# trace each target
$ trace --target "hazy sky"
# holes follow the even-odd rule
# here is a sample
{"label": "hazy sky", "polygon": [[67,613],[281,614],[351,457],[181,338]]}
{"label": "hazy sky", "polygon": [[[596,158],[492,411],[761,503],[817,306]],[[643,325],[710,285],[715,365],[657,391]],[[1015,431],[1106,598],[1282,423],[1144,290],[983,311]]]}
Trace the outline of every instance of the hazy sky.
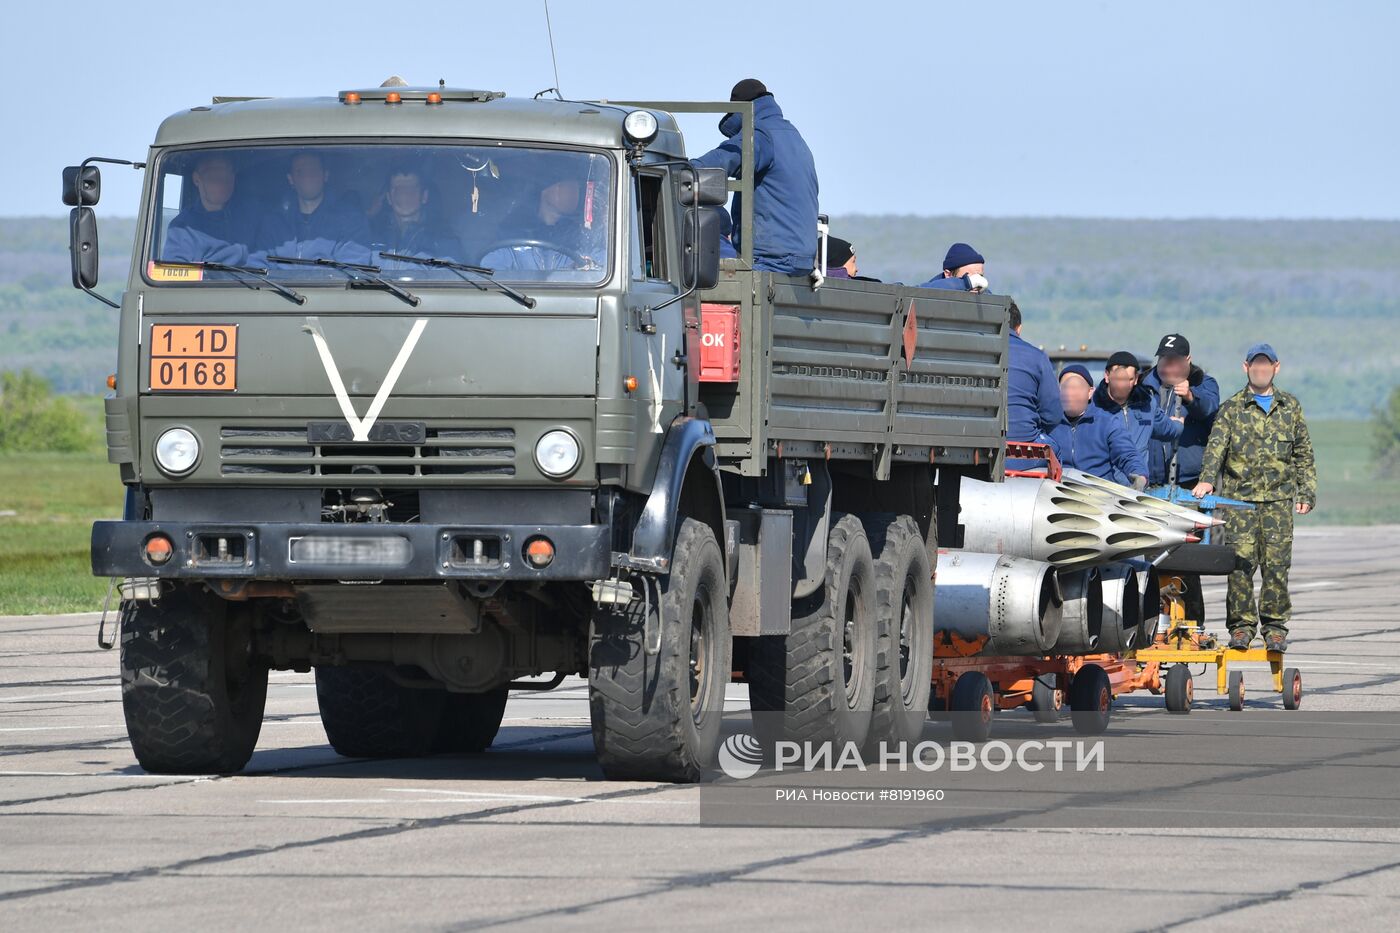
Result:
{"label": "hazy sky", "polygon": [[[827,212],[1146,217],[1400,217],[1400,122],[1396,118],[1400,2],[1173,1],[1169,2],[1012,2],[1005,0],[711,4],[602,0],[552,0],[551,8],[562,89],[571,98],[725,99],[734,80],[753,74],[765,81],[814,149]],[[0,37],[0,114],[6,131],[0,153],[0,215],[60,214],[60,168],[91,154],[142,159],[162,117],[219,95],[330,95],[346,87],[373,86],[395,71],[415,83],[487,88],[525,96],[554,84],[541,0],[488,3],[280,2],[25,2],[9,5]],[[134,173],[104,170],[103,214],[135,213]],[[688,148],[694,155],[719,141],[711,119],[686,124]]]}

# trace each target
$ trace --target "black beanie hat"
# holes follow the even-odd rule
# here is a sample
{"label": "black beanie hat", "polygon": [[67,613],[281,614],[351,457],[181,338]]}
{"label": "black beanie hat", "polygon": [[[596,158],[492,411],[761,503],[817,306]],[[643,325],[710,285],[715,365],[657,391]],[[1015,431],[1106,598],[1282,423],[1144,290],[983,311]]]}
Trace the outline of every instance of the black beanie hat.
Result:
{"label": "black beanie hat", "polygon": [[828,268],[844,266],[854,255],[853,245],[848,241],[838,237],[828,236],[828,243],[827,264]]}
{"label": "black beanie hat", "polygon": [[1114,353],[1108,358],[1105,368],[1106,370],[1121,366],[1130,366],[1136,369],[1139,367],[1139,360],[1135,353],[1125,350],[1121,350]]}
{"label": "black beanie hat", "polygon": [[731,92],[731,102],[745,101],[750,102],[764,96],[771,96],[771,93],[762,82],[755,78],[746,78],[735,84]]}

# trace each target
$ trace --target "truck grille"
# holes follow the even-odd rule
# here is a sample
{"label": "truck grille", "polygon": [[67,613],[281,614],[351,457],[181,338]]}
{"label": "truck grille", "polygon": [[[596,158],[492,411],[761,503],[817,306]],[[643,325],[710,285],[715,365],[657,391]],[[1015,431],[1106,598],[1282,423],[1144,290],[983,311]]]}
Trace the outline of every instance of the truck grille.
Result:
{"label": "truck grille", "polygon": [[419,446],[379,445],[309,445],[306,427],[255,427],[227,426],[220,428],[220,472],[224,475],[269,475],[348,476],[356,466],[374,466],[383,475],[416,476],[511,476],[515,474],[515,431],[511,428],[427,427],[425,444]]}

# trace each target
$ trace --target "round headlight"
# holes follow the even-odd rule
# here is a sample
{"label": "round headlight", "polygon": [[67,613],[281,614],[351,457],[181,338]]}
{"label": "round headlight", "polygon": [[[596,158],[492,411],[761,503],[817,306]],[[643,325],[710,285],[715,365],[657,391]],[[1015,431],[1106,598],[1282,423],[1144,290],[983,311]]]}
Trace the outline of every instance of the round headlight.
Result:
{"label": "round headlight", "polygon": [[659,131],[659,126],[655,115],[648,111],[642,110],[631,111],[625,118],[623,126],[625,136],[632,145],[647,145],[655,139]]}
{"label": "round headlight", "polygon": [[573,472],[580,460],[580,445],[576,438],[570,433],[560,430],[553,430],[542,436],[536,444],[535,453],[536,462],[541,471],[552,477],[563,477]]}
{"label": "round headlight", "polygon": [[171,428],[161,434],[155,443],[155,459],[161,470],[170,475],[177,476],[186,474],[193,470],[199,458],[200,449],[197,437],[187,428]]}

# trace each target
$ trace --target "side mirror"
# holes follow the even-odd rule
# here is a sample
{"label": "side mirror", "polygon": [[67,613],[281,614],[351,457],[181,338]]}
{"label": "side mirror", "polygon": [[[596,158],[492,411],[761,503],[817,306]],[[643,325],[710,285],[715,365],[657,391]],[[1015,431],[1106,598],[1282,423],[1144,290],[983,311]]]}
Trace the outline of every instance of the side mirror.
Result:
{"label": "side mirror", "polygon": [[83,206],[74,208],[70,213],[70,256],[73,287],[90,291],[98,284],[98,237],[96,215],[90,207]]}
{"label": "side mirror", "polygon": [[83,166],[70,166],[63,169],[63,204],[72,207],[89,207],[97,204],[100,198],[100,171],[96,165],[87,165]]}
{"label": "side mirror", "polygon": [[692,207],[685,210],[682,264],[683,282],[697,289],[712,289],[719,281],[720,239],[720,217],[715,209],[703,207]]}
{"label": "side mirror", "polygon": [[679,172],[679,200],[682,205],[688,207],[715,207],[724,206],[728,201],[729,195],[726,175],[722,168],[692,168]]}

